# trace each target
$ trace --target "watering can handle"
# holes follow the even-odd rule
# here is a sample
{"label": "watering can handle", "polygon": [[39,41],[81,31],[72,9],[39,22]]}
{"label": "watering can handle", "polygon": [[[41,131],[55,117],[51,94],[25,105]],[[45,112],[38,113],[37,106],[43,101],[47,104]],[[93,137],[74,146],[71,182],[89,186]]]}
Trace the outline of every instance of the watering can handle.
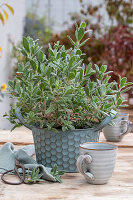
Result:
{"label": "watering can handle", "polygon": [[105,118],[98,126],[94,128],[94,131],[99,131],[109,124],[114,117],[116,116],[117,112],[113,110],[112,109],[110,115]]}
{"label": "watering can handle", "polygon": [[19,121],[26,127],[31,130],[32,130],[33,127],[29,125],[26,124],[25,121],[22,116],[19,108],[15,108],[15,113]]}

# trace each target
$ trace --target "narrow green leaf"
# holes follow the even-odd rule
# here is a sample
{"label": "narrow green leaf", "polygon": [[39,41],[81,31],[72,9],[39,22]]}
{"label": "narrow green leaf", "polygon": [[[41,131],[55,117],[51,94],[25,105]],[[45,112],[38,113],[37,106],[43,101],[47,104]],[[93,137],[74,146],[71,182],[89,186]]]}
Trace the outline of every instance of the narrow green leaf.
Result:
{"label": "narrow green leaf", "polygon": [[75,32],[75,36],[78,41],[78,27]]}
{"label": "narrow green leaf", "polygon": [[26,49],[21,49],[20,52],[25,56],[27,56],[27,54],[25,50]]}
{"label": "narrow green leaf", "polygon": [[86,25],[85,22],[83,22],[80,24],[80,28],[81,28],[85,29]]}
{"label": "narrow green leaf", "polygon": [[83,80],[80,85],[83,86],[87,83],[88,79],[83,79]]}
{"label": "narrow green leaf", "polygon": [[55,107],[54,106],[50,106],[45,112],[45,114],[48,114],[54,111],[55,109]]}
{"label": "narrow green leaf", "polygon": [[75,58],[76,57],[72,56],[69,62],[69,65],[71,68],[75,60]]}
{"label": "narrow green leaf", "polygon": [[120,97],[117,102],[117,105],[121,105],[123,101],[122,100]]}
{"label": "narrow green leaf", "polygon": [[53,174],[55,174],[58,168],[57,164],[55,164],[53,168]]}
{"label": "narrow green leaf", "polygon": [[23,45],[26,51],[29,52],[30,50],[29,44],[27,39],[24,37],[23,38]]}
{"label": "narrow green leaf", "polygon": [[87,39],[80,44],[79,47],[82,47],[89,39],[90,38]]}
{"label": "narrow green leaf", "polygon": [[85,73],[86,74],[88,74],[91,68],[92,68],[92,64],[90,62],[87,66]]}
{"label": "narrow green leaf", "polygon": [[99,99],[98,97],[95,97],[94,100],[95,103],[97,103]]}
{"label": "narrow green leaf", "polygon": [[70,89],[66,90],[65,95],[71,94],[73,90],[71,87]]}
{"label": "narrow green leaf", "polygon": [[82,81],[83,75],[83,69],[81,67],[80,72],[80,81]]}
{"label": "narrow green leaf", "polygon": [[84,28],[79,28],[78,33],[78,41],[82,40],[82,39],[84,35]]}
{"label": "narrow green leaf", "polygon": [[87,96],[89,97],[89,90],[87,86],[84,88],[84,89]]}
{"label": "narrow green leaf", "polygon": [[117,101],[120,97],[120,91],[118,91],[116,97]]}
{"label": "narrow green leaf", "polygon": [[91,70],[91,72],[87,74],[86,73],[84,77],[87,78],[88,78],[96,72],[93,70]]}
{"label": "narrow green leaf", "polygon": [[60,172],[59,170],[58,175],[60,175],[60,176],[64,174],[66,172],[63,170],[61,171]]}
{"label": "narrow green leaf", "polygon": [[50,54],[50,56],[55,56],[53,50],[52,49],[48,49],[48,50]]}
{"label": "narrow green leaf", "polygon": [[60,177],[61,176],[56,176],[55,179],[60,183],[62,183],[62,181]]}
{"label": "narrow green leaf", "polygon": [[75,48],[77,46],[75,42],[72,40],[70,36],[66,36],[68,37],[70,41],[73,45]]}
{"label": "narrow green leaf", "polygon": [[[96,110],[97,108],[97,104],[93,101],[91,104]],[[100,113],[100,110],[99,111]]]}
{"label": "narrow green leaf", "polygon": [[89,84],[89,88],[91,91],[94,87],[94,83],[90,81]]}
{"label": "narrow green leaf", "polygon": [[106,109],[110,108],[113,104],[111,103],[109,104],[105,104],[104,107]]}
{"label": "narrow green leaf", "polygon": [[66,52],[62,52],[61,55],[63,58],[64,59],[66,59]]}
{"label": "narrow green leaf", "polygon": [[40,85],[40,89],[43,91],[45,87],[45,83],[41,83]]}
{"label": "narrow green leaf", "polygon": [[37,69],[37,65],[35,61],[33,60],[31,60],[30,63],[34,71],[38,70]]}
{"label": "narrow green leaf", "polygon": [[62,126],[62,130],[64,133],[67,129],[67,127],[66,126]]}
{"label": "narrow green leaf", "polygon": [[107,69],[107,66],[106,65],[102,65],[100,68],[100,70],[103,74]]}
{"label": "narrow green leaf", "polygon": [[99,69],[98,65],[94,64],[95,68],[97,73],[99,73]]}
{"label": "narrow green leaf", "polygon": [[128,88],[122,90],[121,93],[125,93],[131,89],[133,88],[131,85],[130,87],[126,87]]}
{"label": "narrow green leaf", "polygon": [[105,96],[106,94],[106,89],[105,85],[101,85],[100,90],[102,96]]}
{"label": "narrow green leaf", "polygon": [[71,80],[75,78],[75,73],[71,72],[69,74],[69,80]]}
{"label": "narrow green leaf", "polygon": [[8,81],[8,85],[12,88],[14,88],[14,84],[13,81],[9,80],[11,81]]}
{"label": "narrow green leaf", "polygon": [[20,84],[18,82],[16,85],[17,92],[20,94],[21,92]]}
{"label": "narrow green leaf", "polygon": [[[133,85],[133,82],[127,82],[126,84],[125,82],[125,87],[130,85]],[[133,87],[133,86],[132,86],[132,87]]]}
{"label": "narrow green leaf", "polygon": [[120,82],[120,88],[124,87],[127,80],[127,78],[125,77],[123,77]]}
{"label": "narrow green leaf", "polygon": [[42,51],[39,51],[38,56],[39,63],[40,61],[42,63],[46,57]]}

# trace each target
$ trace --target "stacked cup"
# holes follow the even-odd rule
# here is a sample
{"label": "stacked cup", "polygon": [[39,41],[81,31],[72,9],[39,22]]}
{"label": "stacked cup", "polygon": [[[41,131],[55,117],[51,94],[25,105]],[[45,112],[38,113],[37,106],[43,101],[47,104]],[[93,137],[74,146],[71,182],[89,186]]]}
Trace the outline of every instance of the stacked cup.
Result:
{"label": "stacked cup", "polygon": [[129,120],[129,114],[125,113],[119,113],[116,118],[112,120],[113,124],[114,125],[107,125],[104,129],[103,127],[103,132],[105,137],[107,141],[113,142],[117,142],[121,141],[124,136],[130,132],[131,132],[132,128],[132,124]]}

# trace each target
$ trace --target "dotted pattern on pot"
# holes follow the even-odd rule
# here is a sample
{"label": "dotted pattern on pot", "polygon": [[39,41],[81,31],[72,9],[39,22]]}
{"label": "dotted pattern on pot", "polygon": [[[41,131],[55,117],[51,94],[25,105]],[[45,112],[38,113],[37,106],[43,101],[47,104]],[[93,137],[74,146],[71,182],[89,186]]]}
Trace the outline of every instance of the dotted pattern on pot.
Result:
{"label": "dotted pattern on pot", "polygon": [[34,129],[32,131],[34,140],[36,155],[37,163],[42,164],[47,167],[53,167],[55,163],[58,165],[58,169],[60,170],[64,170],[67,172],[77,172],[76,161],[79,155],[79,145],[85,142],[97,142],[99,138],[99,132],[94,132],[93,129],[88,129],[69,131],[63,132],[61,131],[57,133],[43,129],[32,128]]}

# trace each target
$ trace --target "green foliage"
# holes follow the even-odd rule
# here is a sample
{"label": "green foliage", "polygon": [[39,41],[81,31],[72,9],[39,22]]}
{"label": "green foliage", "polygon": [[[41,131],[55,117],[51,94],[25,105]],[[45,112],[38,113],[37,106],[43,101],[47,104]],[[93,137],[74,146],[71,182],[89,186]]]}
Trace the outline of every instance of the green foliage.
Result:
{"label": "green foliage", "polygon": [[53,168],[51,169],[51,173],[54,177],[59,183],[62,183],[62,181],[60,177],[66,172],[62,170],[63,171],[58,171],[58,166],[55,164]]}
{"label": "green foliage", "polygon": [[[46,52],[46,48],[47,44],[51,37],[52,33],[52,29],[47,27],[46,18],[45,16],[40,17],[37,13],[38,5],[37,1],[35,5],[34,3],[32,9],[29,10],[26,14],[25,18],[24,29],[23,36],[25,37],[29,36],[34,40],[38,40],[40,46],[41,44]],[[18,67],[16,61],[19,62],[25,62],[25,60],[24,56],[26,56],[25,50],[19,51],[19,48],[22,47],[22,43],[18,43],[16,47],[16,45],[11,39],[10,41],[12,45],[12,55],[11,55],[14,60],[13,65],[13,72],[12,76],[14,76],[18,70]],[[27,42],[26,41],[24,37],[23,42],[23,45],[29,45],[25,43]],[[0,53],[2,53],[1,50],[0,48]],[[39,37],[39,41],[38,39]],[[22,55],[21,53],[22,51]],[[27,47],[28,49],[28,46]]]}
{"label": "green foliage", "polygon": [[[84,59],[84,63],[88,65],[88,60],[99,65],[106,64],[108,65],[108,70],[113,71],[112,74],[111,80],[115,80],[118,81],[118,73],[122,76],[126,76],[128,81],[133,81],[133,55],[132,57],[133,47],[133,5],[132,0],[105,0],[103,5],[99,0],[94,4],[89,1],[84,0],[80,0],[80,4],[81,8],[80,12],[72,14],[72,18],[73,22],[80,23],[83,19],[86,23],[88,28],[92,29],[91,39],[87,41],[85,45],[81,47],[83,53],[85,53]],[[71,27],[64,31],[59,34],[53,35],[51,39],[51,44],[58,40],[61,44],[65,44],[65,46],[69,49],[71,44],[67,38],[68,33],[74,41],[75,31],[74,23]],[[133,91],[128,92],[131,98]],[[105,18],[109,18],[106,22]]]}
{"label": "green foliage", "polygon": [[[120,84],[118,84],[114,81],[109,83],[110,77],[110,72],[107,72],[107,66],[103,64],[100,68],[97,64],[93,67],[91,63],[86,67],[83,63],[83,55],[80,46],[84,43],[83,38],[86,33],[85,28],[85,24],[81,22],[80,26],[76,26],[76,42],[70,39],[71,42],[74,47],[66,50],[64,45],[60,45],[59,42],[55,43],[53,47],[49,44],[49,58],[45,55],[37,43],[31,37],[24,37],[23,42],[23,46],[20,50],[26,61],[18,64],[18,71],[13,81],[9,81],[9,91],[11,95],[11,98],[15,98],[17,102],[16,106],[20,108],[25,121],[30,125],[38,126],[41,128],[46,128],[49,130],[56,130],[60,128],[64,131],[71,129],[94,127],[96,124],[101,122],[106,116],[110,114],[112,109],[117,110],[120,108],[125,101],[121,94],[124,90],[128,88],[131,83],[127,83],[126,78],[120,78]],[[19,125],[15,119],[16,117],[13,109],[11,109],[11,113],[8,118],[15,126]]]}
{"label": "green foliage", "polygon": [[15,110],[11,105],[10,114],[9,115],[6,113],[2,116],[5,117],[14,125],[12,129],[10,130],[12,131],[16,128],[18,128],[22,126],[22,124],[18,122],[16,124],[16,119]]}
{"label": "green foliage", "polygon": [[29,183],[33,183],[42,182],[45,180],[41,179],[41,178],[43,174],[41,174],[39,168],[37,170],[34,168],[31,173],[31,175],[28,170],[26,182]]}

